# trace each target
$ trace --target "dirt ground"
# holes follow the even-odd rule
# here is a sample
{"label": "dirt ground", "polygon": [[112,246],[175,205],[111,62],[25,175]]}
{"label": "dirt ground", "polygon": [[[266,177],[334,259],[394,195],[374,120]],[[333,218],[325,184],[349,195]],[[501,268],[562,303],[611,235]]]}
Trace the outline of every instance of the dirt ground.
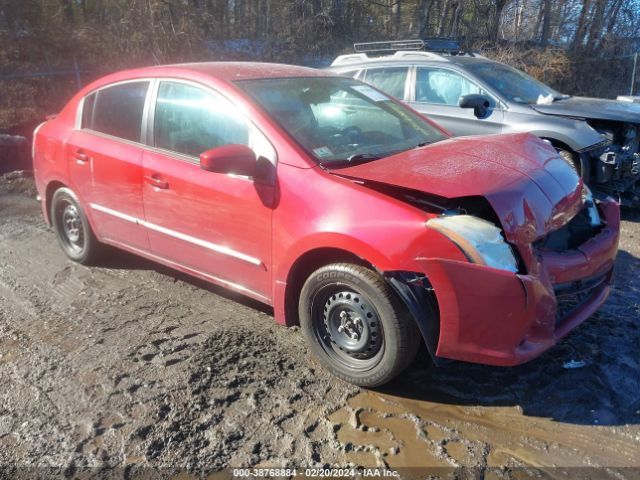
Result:
{"label": "dirt ground", "polygon": [[88,268],[67,261],[41,216],[31,181],[16,175],[0,177],[0,477],[23,474],[28,477],[110,475],[131,478],[148,470],[214,472],[226,467],[295,467],[346,466],[431,467],[427,470],[404,469],[406,477],[493,478],[640,478],[640,215],[625,212],[615,289],[602,310],[551,351],[527,365],[508,370],[453,362],[438,368],[430,366],[425,353],[400,379],[380,390],[362,390],[334,379],[312,360],[299,329],[276,326],[267,307],[116,250],[101,266]]}

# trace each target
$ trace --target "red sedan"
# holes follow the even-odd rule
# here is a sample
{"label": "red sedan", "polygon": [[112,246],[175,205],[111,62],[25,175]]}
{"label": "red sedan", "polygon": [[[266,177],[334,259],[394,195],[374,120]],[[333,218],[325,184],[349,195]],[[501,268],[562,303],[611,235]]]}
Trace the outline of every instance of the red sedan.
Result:
{"label": "red sedan", "polygon": [[547,144],[528,134],[450,139],[447,133],[403,104],[358,81],[302,67],[249,63],[207,63],[147,68],[109,75],[81,90],[56,118],[38,127],[34,140],[34,166],[45,219],[53,226],[63,251],[73,260],[86,264],[96,260],[104,243],[115,246],[239,292],[273,306],[276,321],[289,326],[299,323],[319,360],[338,377],[363,386],[381,385],[397,375],[411,362],[423,341],[436,364],[443,358],[508,366],[528,361],[543,352],[596,311],[608,295],[619,232],[619,208],[611,198],[593,198],[573,169]]}

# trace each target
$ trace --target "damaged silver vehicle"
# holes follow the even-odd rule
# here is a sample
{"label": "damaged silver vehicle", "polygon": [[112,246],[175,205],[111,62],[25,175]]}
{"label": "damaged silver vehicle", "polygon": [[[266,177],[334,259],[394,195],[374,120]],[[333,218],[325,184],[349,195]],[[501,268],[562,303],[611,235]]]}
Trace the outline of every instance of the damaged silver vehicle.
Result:
{"label": "damaged silver vehicle", "polygon": [[356,53],[339,56],[329,70],[360,79],[404,101],[457,136],[499,133],[530,132],[550,142],[565,160],[571,164],[595,192],[602,192],[620,200],[623,205],[640,208],[640,104],[595,98],[577,97],[560,93],[515,68],[488,59],[478,54],[463,52],[457,42],[443,38],[355,44]]}

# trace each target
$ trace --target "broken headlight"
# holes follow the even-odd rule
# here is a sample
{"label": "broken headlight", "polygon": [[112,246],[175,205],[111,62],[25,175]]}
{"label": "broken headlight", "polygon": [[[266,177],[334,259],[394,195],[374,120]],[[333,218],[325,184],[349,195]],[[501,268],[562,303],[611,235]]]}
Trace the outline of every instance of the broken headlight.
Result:
{"label": "broken headlight", "polygon": [[514,272],[518,272],[518,264],[512,249],[504,239],[500,229],[490,222],[474,216],[461,214],[437,217],[431,219],[426,222],[427,227],[432,228],[446,236],[460,248],[471,262],[498,269]]}
{"label": "broken headlight", "polygon": [[588,186],[584,184],[583,188],[582,195],[583,202],[588,211],[590,219],[590,223],[592,227],[600,226],[602,222],[592,193]]}

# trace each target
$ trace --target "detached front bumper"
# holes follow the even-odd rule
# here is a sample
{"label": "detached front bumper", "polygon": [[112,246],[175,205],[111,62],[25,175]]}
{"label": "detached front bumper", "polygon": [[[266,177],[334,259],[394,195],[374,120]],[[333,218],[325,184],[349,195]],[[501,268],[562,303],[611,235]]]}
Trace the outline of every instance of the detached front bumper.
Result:
{"label": "detached front bumper", "polygon": [[435,355],[439,357],[500,366],[513,366],[529,361],[555,345],[560,339],[591,316],[604,302],[609,294],[614,262],[617,251],[620,221],[618,205],[611,200],[600,204],[600,210],[607,225],[595,236],[576,249],[560,253],[536,253],[536,274],[521,275],[464,262],[439,259],[422,259],[423,270],[435,292],[440,316],[440,327]]}

